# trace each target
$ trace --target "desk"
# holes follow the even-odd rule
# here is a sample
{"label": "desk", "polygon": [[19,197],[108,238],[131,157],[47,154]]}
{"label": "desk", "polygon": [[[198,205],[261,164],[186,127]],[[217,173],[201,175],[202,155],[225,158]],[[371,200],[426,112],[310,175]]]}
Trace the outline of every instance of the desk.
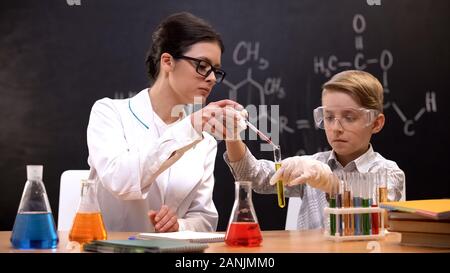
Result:
{"label": "desk", "polygon": [[[228,247],[224,242],[216,243],[210,243],[208,248],[204,251],[207,253],[367,253],[371,252],[394,253],[435,252],[450,252],[450,249],[439,248],[419,247],[404,246],[399,244],[401,238],[401,234],[392,232],[387,234],[384,239],[377,241],[358,241],[336,242],[325,239],[322,230],[296,231],[291,231],[279,230],[277,231],[263,231],[263,242],[261,246],[248,248],[244,247]],[[80,252],[78,248],[71,248],[68,239],[68,232],[58,232],[60,242],[57,249],[49,250],[18,250],[12,248],[9,240],[11,232],[3,230],[0,234],[0,252],[25,253],[29,252],[50,253],[61,253]],[[134,232],[112,232],[108,234],[108,239],[127,239],[129,236],[137,234]]]}

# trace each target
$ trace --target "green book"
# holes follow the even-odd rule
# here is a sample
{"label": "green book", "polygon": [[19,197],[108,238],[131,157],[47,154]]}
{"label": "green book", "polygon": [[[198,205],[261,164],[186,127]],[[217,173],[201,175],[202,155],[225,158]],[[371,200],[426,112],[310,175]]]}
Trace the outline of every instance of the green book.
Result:
{"label": "green book", "polygon": [[103,240],[93,241],[84,245],[83,248],[84,251],[92,252],[113,253],[171,253],[194,252],[202,252],[209,246],[204,243],[193,243],[182,240],[156,238],[149,240]]}

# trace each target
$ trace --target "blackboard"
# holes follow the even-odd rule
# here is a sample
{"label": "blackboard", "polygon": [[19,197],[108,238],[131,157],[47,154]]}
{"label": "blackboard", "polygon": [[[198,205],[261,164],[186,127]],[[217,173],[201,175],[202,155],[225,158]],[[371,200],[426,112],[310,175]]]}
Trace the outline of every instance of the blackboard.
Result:
{"label": "blackboard", "polygon": [[[127,97],[148,86],[145,70],[144,59],[151,33],[159,21],[171,13],[186,10],[206,19],[222,34],[226,49],[222,59],[223,67],[228,73],[225,84],[216,87],[209,100],[214,101],[232,96],[244,105],[253,104],[279,105],[281,135],[279,139],[284,157],[300,154],[309,154],[329,149],[323,131],[314,128],[311,111],[320,104],[320,87],[332,74],[347,69],[361,69],[373,73],[384,84],[386,125],[382,132],[373,138],[374,149],[397,163],[406,173],[407,199],[441,198],[450,197],[449,184],[445,171],[448,162],[450,132],[448,83],[449,63],[449,2],[445,0],[422,1],[418,0],[357,0],[221,1],[73,0],[29,1],[3,1],[0,5],[0,146],[1,189],[0,194],[0,230],[11,230],[26,178],[26,164],[43,164],[45,183],[53,212],[57,219],[60,174],[66,169],[87,169],[86,129],[91,106],[97,99],[105,97]],[[220,215],[218,230],[225,230],[234,198],[233,178],[223,160],[224,142],[219,142],[215,173],[216,180],[214,199]],[[254,194],[254,203],[262,229],[284,229],[286,209],[277,208],[275,196]],[[260,140],[247,142],[258,158],[272,158],[271,152],[259,152]]]}

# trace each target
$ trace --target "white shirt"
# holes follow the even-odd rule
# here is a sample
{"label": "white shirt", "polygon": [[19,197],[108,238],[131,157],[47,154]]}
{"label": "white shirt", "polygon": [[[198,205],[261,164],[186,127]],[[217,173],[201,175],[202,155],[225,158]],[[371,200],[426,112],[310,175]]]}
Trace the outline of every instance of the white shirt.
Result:
{"label": "white shirt", "polygon": [[[306,155],[303,157],[308,157],[329,165],[332,171],[358,172],[362,173],[375,172],[382,168],[387,169],[388,180],[387,184],[388,192],[388,199],[392,201],[397,201],[404,197],[402,194],[405,183],[405,177],[404,173],[395,162],[386,159],[378,153],[373,150],[371,144],[368,151],[344,167],[338,162],[333,151],[321,152],[311,155]],[[287,197],[301,197],[302,201],[297,220],[297,229],[313,229],[325,227],[326,222],[324,218],[324,208],[328,206],[325,193],[318,189],[312,187],[307,184],[294,186],[285,188],[285,193]],[[270,178],[275,174],[275,167],[273,161],[265,160],[258,160],[246,149],[245,155],[240,161],[234,162],[230,162],[226,153],[224,153],[224,159],[229,166],[232,173],[236,180],[243,180],[252,181],[254,191],[265,194],[270,193],[276,193],[275,187],[269,184]]]}
{"label": "white shirt", "polygon": [[218,142],[210,135],[203,132],[203,139],[192,126],[189,117],[167,126],[153,110],[147,88],[130,99],[114,99],[105,98],[96,102],[92,108],[87,133],[89,153],[88,163],[91,167],[90,178],[98,180],[97,195],[107,231],[155,231],[153,226],[147,215],[149,210],[159,210],[163,203],[176,212],[181,230],[216,231],[218,214],[212,199],[214,180],[213,172]]}

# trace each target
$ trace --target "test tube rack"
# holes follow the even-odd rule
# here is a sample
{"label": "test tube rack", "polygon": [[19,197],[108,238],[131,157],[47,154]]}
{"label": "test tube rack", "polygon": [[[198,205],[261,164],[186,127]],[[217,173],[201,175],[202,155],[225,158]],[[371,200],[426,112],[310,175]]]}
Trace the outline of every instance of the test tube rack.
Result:
{"label": "test tube rack", "polygon": [[360,240],[379,240],[385,237],[386,232],[384,226],[384,216],[385,210],[381,208],[377,207],[359,208],[330,208],[328,207],[324,209],[325,219],[330,219],[330,215],[341,216],[341,217],[334,217],[335,222],[335,226],[338,226],[338,219],[340,218],[341,224],[342,222],[342,216],[347,215],[361,215],[366,214],[379,213],[380,224],[378,234],[364,235],[344,235],[342,231],[336,232],[333,236],[330,231],[330,227],[326,229],[324,234],[327,239],[336,241],[337,242],[343,241]]}

